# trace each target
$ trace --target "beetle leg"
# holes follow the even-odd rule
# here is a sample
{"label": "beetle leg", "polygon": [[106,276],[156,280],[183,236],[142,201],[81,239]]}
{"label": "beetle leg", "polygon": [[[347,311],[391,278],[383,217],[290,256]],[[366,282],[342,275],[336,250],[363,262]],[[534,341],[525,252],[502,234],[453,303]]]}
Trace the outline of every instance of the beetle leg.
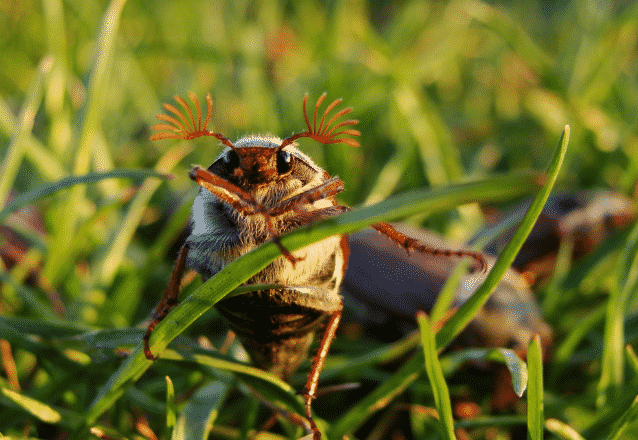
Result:
{"label": "beetle leg", "polygon": [[304,399],[307,419],[310,423],[313,436],[313,440],[320,440],[321,436],[319,431],[312,417],[311,403],[316,396],[316,392],[318,385],[319,376],[324,365],[331,344],[335,336],[342,312],[340,308],[339,310],[330,313],[330,317],[323,334],[321,340],[318,350],[314,357],[307,381],[301,394]]}
{"label": "beetle leg", "polygon": [[222,178],[196,166],[190,172],[190,176],[195,182],[232,207],[241,214],[252,215],[258,214],[262,215],[272,240],[278,247],[283,256],[294,265],[299,259],[293,256],[280,242],[276,231],[272,222],[272,215],[267,211],[265,207],[256,201],[251,194],[245,191]]}
{"label": "beetle leg", "polygon": [[144,352],[147,359],[152,360],[158,359],[152,353],[149,346],[150,337],[152,332],[156,325],[164,319],[171,309],[177,305],[180,291],[180,286],[181,280],[185,271],[186,263],[186,258],[188,251],[188,247],[185,243],[180,250],[176,264],[167,287],[163,293],[161,301],[153,313],[153,319],[149,325],[143,338],[144,344]]}
{"label": "beetle leg", "polygon": [[322,200],[333,196],[343,191],[344,187],[343,183],[339,177],[335,176],[320,185],[302,192],[284,200],[277,206],[270,211],[270,215],[274,217],[288,212],[298,206],[305,204],[311,204],[319,200]]}
{"label": "beetle leg", "polygon": [[473,259],[477,267],[481,272],[485,272],[487,268],[487,264],[481,252],[461,250],[442,249],[430,247],[415,239],[402,234],[389,224],[384,222],[380,222],[371,225],[372,228],[386,236],[403,248],[409,253],[415,251],[425,254],[430,254],[436,256],[453,257],[469,257]]}

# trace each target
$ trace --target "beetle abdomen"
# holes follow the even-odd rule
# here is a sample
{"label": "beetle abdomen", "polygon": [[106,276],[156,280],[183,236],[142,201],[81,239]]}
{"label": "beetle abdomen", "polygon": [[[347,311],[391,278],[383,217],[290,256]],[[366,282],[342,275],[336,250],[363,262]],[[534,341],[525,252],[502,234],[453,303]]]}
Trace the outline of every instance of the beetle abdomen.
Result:
{"label": "beetle abdomen", "polygon": [[316,330],[320,328],[327,315],[324,311],[311,307],[300,306],[294,303],[295,293],[293,289],[272,290],[258,291],[225,299],[217,303],[216,307],[220,314],[226,319],[257,367],[273,373],[284,380],[288,380],[306,358]]}

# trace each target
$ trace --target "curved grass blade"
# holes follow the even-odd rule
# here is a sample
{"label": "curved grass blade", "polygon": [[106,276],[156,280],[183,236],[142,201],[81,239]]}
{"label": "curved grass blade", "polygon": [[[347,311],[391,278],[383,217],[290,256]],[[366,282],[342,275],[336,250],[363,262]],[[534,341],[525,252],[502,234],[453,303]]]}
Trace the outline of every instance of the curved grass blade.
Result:
{"label": "curved grass blade", "polygon": [[427,317],[424,312],[417,313],[417,320],[421,334],[421,338],[425,360],[425,367],[432,389],[437,410],[439,417],[439,432],[444,439],[452,440],[456,440],[453,427],[454,423],[451,402],[448,388],[444,378],[442,369],[438,359],[438,354],[436,348],[434,333],[431,328]]}
{"label": "curved grass blade", "polygon": [[548,431],[553,433],[557,436],[565,440],[585,440],[577,431],[567,424],[557,419],[547,419],[545,422],[545,427]]}
{"label": "curved grass blade", "polygon": [[[484,282],[474,294],[456,313],[437,334],[437,349],[442,349],[470,322],[474,315],[484,303],[514,259],[516,254],[526,239],[542,209],[556,179],[566,152],[569,136],[569,126],[566,126],[549,166],[545,184],[534,199],[522,223],[491,270]],[[340,438],[354,430],[377,411],[386,406],[397,395],[410,385],[421,373],[424,360],[422,351],[418,352],[387,380],[353,407],[334,424],[330,434],[335,438]]]}
{"label": "curved grass blade", "polygon": [[540,343],[540,338],[537,334],[532,340],[529,346],[528,351],[529,386],[527,392],[527,414],[528,440],[542,440],[544,433],[544,408],[542,355]]}
{"label": "curved grass blade", "polygon": [[80,184],[84,184],[96,182],[104,179],[115,178],[128,178],[136,180],[142,180],[151,177],[155,177],[163,179],[172,179],[171,175],[151,170],[114,170],[112,171],[97,173],[90,173],[85,175],[68,177],[52,183],[43,185],[20,195],[15,198],[0,211],[0,223],[6,219],[11,213],[32,203],[36,200],[43,197],[65,188]]}
{"label": "curved grass blade", "polygon": [[225,371],[231,373],[250,388],[254,390],[278,408],[292,412],[303,413],[304,409],[303,403],[290,385],[272,374],[257,368],[216,353],[203,353],[197,350],[189,352],[167,349],[162,354],[162,359],[184,362],[191,362],[218,371]]}
{"label": "curved grass blade", "polygon": [[[352,233],[378,221],[388,221],[425,211],[430,212],[449,209],[464,203],[506,199],[519,196],[535,188],[538,181],[538,173],[517,174],[461,183],[431,190],[417,191],[385,201],[376,205],[353,210],[332,218],[326,219],[295,230],[281,237],[281,244],[292,251],[331,236]],[[233,289],[264,268],[281,254],[276,244],[268,242],[235,260],[183,301],[154,329],[150,346],[154,354],[163,351],[170,342],[200,316]],[[131,386],[153,363],[144,357],[141,342],[103,387],[86,414],[85,422],[88,427],[120,397],[127,387]]]}
{"label": "curved grass blade", "polygon": [[469,323],[477,312],[485,303],[505,273],[509,268],[533,227],[545,204],[554,185],[566,153],[569,141],[570,127],[566,126],[560,138],[548,170],[545,184],[535,197],[520,225],[516,232],[499,257],[487,276],[484,282],[470,298],[459,309],[437,334],[437,347],[441,349],[448,345]]}

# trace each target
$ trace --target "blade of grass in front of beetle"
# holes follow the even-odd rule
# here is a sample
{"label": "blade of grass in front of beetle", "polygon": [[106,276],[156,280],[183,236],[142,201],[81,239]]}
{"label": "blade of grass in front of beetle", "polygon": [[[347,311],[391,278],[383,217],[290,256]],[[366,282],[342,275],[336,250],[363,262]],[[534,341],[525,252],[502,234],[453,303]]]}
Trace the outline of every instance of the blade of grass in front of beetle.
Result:
{"label": "blade of grass in front of beetle", "polygon": [[441,349],[448,345],[469,323],[477,312],[485,303],[505,273],[510,267],[520,249],[530,233],[550,194],[556,180],[565,156],[569,140],[570,128],[566,126],[560,138],[553,157],[548,169],[545,186],[537,193],[519,227],[491,269],[482,285],[477,290],[457,311],[437,334],[437,347]]}
{"label": "blade of grass in front of beetle", "polygon": [[[537,194],[520,226],[488,275],[484,283],[444,326],[437,334],[437,344],[438,350],[446,346],[469,322],[485,301],[502,276],[509,267],[516,254],[529,234],[534,223],[540,213],[556,179],[566,152],[569,136],[569,127],[566,126],[556,148],[548,169],[545,186]],[[423,361],[422,352],[418,351],[415,355],[402,365],[390,378],[361,400],[340,418],[332,427],[331,434],[336,438],[340,438],[353,431],[362,424],[373,414],[390,403],[395,395],[399,394],[416,379],[422,370]],[[496,273],[501,273],[497,279]],[[463,313],[457,318],[461,310]],[[490,285],[486,285],[490,279]]]}
{"label": "blade of grass in front of beetle", "polygon": [[439,433],[444,439],[451,440],[457,440],[454,431],[454,423],[452,409],[449,392],[438,357],[436,346],[434,333],[431,328],[427,317],[424,312],[417,313],[417,321],[420,329],[422,346],[425,359],[425,367],[431,385],[435,403],[439,417]]}
{"label": "blade of grass in front of beetle", "polygon": [[[469,266],[469,261],[465,261],[458,264],[446,281],[431,311],[430,315],[431,319],[435,322],[443,318],[450,307],[453,304],[461,277],[466,273]],[[478,251],[510,228],[513,227],[522,220],[523,215],[521,212],[520,216],[511,216],[495,226],[486,229],[468,243],[469,248],[474,251]]]}
{"label": "blade of grass in front of beetle", "polygon": [[[388,221],[420,212],[450,209],[462,203],[493,200],[519,196],[536,187],[538,179],[537,173],[514,174],[458,184],[431,190],[416,191],[403,196],[388,200],[374,206],[356,209],[334,217],[299,228],[281,237],[280,241],[288,249],[293,251],[327,237],[355,232],[370,224],[381,221]],[[273,242],[268,242],[235,260],[178,305],[154,330],[151,339],[151,350],[156,353],[160,352],[176,337],[202,314],[233,289],[264,268],[280,255],[278,247]],[[145,358],[140,344],[111,377],[95,399],[85,418],[88,427],[121,396],[127,387],[131,386],[153,363]]]}

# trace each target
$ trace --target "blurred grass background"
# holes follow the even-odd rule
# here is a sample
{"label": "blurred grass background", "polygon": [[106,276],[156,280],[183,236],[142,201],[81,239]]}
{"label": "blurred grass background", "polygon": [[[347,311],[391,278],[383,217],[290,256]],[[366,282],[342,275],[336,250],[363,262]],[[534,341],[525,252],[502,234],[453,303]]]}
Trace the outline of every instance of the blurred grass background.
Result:
{"label": "blurred grass background", "polygon": [[[33,318],[44,324],[37,330],[53,332],[44,323],[64,322],[58,331],[131,328],[147,317],[169,277],[172,249],[186,221],[196,189],[187,175],[192,163],[208,166],[221,149],[209,140],[150,143],[148,135],[162,104],[191,91],[201,98],[209,91],[215,100],[211,127],[234,140],[246,133],[271,133],[284,137],[304,128],[301,104],[306,91],[314,99],[326,90],[330,100],[341,96],[359,121],[361,148],[301,142],[303,150],[333,175],[340,175],[346,186],[339,199],[351,206],[378,201],[414,188],[443,185],[471,177],[531,168],[545,169],[565,123],[571,126],[570,147],[557,185],[565,189],[611,188],[635,198],[638,169],[638,83],[637,72],[638,7],[632,2],[561,1],[485,2],[362,2],[237,2],[133,1],[92,2],[45,0],[40,2],[11,0],[0,3],[0,201],[68,177],[122,170],[151,169],[176,176],[173,180],[107,179],[58,191],[34,204],[43,221],[26,226],[23,217],[8,217],[6,227],[27,235],[29,246],[15,266],[3,266],[0,305],[4,317]],[[635,341],[637,326],[631,326],[633,271],[619,288],[611,261],[546,311],[545,319],[554,326],[558,345],[570,341],[546,386],[546,412],[596,439],[617,422],[636,395],[636,363],[624,364],[624,344]],[[108,355],[97,370],[77,359],[70,367],[48,348],[21,348],[13,344],[13,354],[25,395],[82,414],[119,362]],[[164,393],[164,377],[161,373],[127,393],[126,399],[109,413],[109,423],[121,434],[136,437],[134,422],[144,409],[152,427],[159,433],[165,408],[149,398]],[[473,237],[486,223],[477,206],[466,206],[450,213],[421,216],[414,220],[459,241]],[[51,431],[59,438],[77,425],[44,424],[7,403],[0,432],[46,438]],[[204,380],[201,371],[182,370],[165,366],[162,374],[180,375],[180,392]],[[608,327],[620,322],[621,333],[603,335],[605,318]],[[223,337],[222,323],[213,318],[205,322]],[[511,436],[507,427],[496,424],[495,435]],[[221,415],[237,413],[238,403],[232,403]],[[613,399],[599,389],[613,383]],[[577,323],[580,337],[568,339]],[[631,254],[621,267],[633,268]],[[76,385],[63,385],[75,373]],[[567,360],[578,349],[580,358]],[[488,435],[484,427],[474,435]],[[203,332],[196,324],[193,335]]]}

